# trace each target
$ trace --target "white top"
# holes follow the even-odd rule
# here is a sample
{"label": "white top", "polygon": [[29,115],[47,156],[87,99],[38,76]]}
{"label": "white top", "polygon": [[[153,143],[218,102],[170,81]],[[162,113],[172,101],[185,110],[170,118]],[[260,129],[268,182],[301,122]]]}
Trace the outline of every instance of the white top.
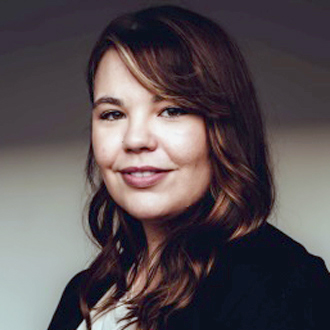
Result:
{"label": "white top", "polygon": [[[128,309],[124,299],[122,298],[118,303],[115,308],[95,318],[96,311],[92,310],[91,314],[92,324],[92,330],[120,330],[130,321],[123,321],[119,322],[119,320],[127,315]],[[85,319],[79,326],[76,330],[87,330]],[[128,327],[124,330],[136,330],[136,324],[133,323]]]}

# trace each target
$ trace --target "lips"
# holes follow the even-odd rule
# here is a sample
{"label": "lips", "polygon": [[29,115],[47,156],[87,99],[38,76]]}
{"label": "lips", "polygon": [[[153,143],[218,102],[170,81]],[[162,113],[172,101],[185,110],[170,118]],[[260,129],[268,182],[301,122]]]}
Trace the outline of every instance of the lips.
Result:
{"label": "lips", "polygon": [[126,184],[132,187],[137,188],[146,188],[154,186],[165,178],[171,170],[158,168],[149,166],[144,166],[142,167],[127,167],[120,171],[121,174]]}

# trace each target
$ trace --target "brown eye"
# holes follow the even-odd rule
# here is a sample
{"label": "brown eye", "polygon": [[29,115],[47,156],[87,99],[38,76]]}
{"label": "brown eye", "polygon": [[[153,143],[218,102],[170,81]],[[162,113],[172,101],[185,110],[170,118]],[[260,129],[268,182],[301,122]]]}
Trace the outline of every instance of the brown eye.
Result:
{"label": "brown eye", "polygon": [[162,111],[160,115],[163,117],[169,118],[173,118],[178,117],[182,115],[184,115],[188,113],[187,111],[181,108],[177,107],[168,107]]}
{"label": "brown eye", "polygon": [[125,114],[120,111],[116,110],[112,110],[114,111],[106,111],[100,114],[100,119],[105,120],[113,121],[118,120],[119,120],[125,117]]}

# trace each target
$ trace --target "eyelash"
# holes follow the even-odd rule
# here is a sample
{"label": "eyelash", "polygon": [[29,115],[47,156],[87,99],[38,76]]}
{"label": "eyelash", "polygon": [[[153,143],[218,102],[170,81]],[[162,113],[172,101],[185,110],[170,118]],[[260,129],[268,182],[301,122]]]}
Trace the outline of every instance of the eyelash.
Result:
{"label": "eyelash", "polygon": [[188,113],[185,109],[177,107],[168,107],[164,109],[163,109],[160,114],[164,114],[164,112],[168,111],[168,115],[164,117],[166,118],[175,118],[184,115]]}
{"label": "eyelash", "polygon": [[[106,111],[100,114],[100,119],[102,120],[106,120],[113,121],[121,119],[126,115],[120,111],[116,110],[112,110],[114,111]],[[109,117],[113,116],[112,117],[112,118]],[[115,119],[114,117],[115,115]]]}
{"label": "eyelash", "polygon": [[[179,117],[188,113],[185,109],[177,107],[168,107],[164,109],[158,115],[169,119]],[[99,115],[101,120],[115,121],[124,118],[126,115],[122,112],[117,110],[113,110],[111,111],[105,111]],[[167,112],[167,116],[163,114]]]}

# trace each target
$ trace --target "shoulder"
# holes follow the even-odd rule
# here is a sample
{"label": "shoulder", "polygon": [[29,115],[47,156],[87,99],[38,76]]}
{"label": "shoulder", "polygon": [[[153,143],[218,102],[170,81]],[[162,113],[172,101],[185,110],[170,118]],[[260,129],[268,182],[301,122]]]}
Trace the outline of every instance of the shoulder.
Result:
{"label": "shoulder", "polygon": [[288,286],[291,288],[312,288],[316,289],[328,288],[330,284],[329,273],[322,259],[309,253],[302,245],[271,225],[267,224],[255,232],[229,245],[226,250],[229,269],[235,274],[239,271],[238,278],[244,275],[245,279],[248,274],[244,272],[250,273],[259,279],[269,279],[274,286]]}
{"label": "shoulder", "polygon": [[223,250],[228,253],[232,259],[232,262],[238,265],[242,263],[257,267],[266,271],[268,270],[272,272],[279,268],[279,272],[293,271],[297,268],[301,270],[319,271],[322,273],[328,273],[326,269],[324,261],[320,258],[311,254],[300,244],[270,224],[265,224],[262,228],[240,239],[229,243],[227,247]]}
{"label": "shoulder", "polygon": [[[91,273],[89,269],[87,269],[79,273],[72,278],[66,286],[63,292],[62,296],[49,326],[48,330],[75,330],[83,320],[83,317],[80,306],[80,300],[81,294],[88,284]],[[93,306],[97,303],[113,284],[113,280],[111,277],[107,277],[91,287],[88,292],[88,305]]]}
{"label": "shoulder", "polygon": [[220,249],[217,263],[214,270],[206,280],[201,296],[204,301],[208,300],[208,305],[214,305],[204,312],[225,328],[224,324],[228,324],[228,329],[250,329],[249,324],[255,329],[318,329],[327,314],[326,308],[330,302],[330,279],[328,271],[322,259],[312,255],[300,244],[271,225],[267,224],[257,231],[229,244],[224,248]]}
{"label": "shoulder", "polygon": [[83,318],[80,310],[79,303],[79,296],[81,289],[84,285],[87,279],[88,271],[86,270],[79,273],[72,278],[66,286],[64,290],[59,303],[49,326],[48,330],[76,329],[81,322]]}

